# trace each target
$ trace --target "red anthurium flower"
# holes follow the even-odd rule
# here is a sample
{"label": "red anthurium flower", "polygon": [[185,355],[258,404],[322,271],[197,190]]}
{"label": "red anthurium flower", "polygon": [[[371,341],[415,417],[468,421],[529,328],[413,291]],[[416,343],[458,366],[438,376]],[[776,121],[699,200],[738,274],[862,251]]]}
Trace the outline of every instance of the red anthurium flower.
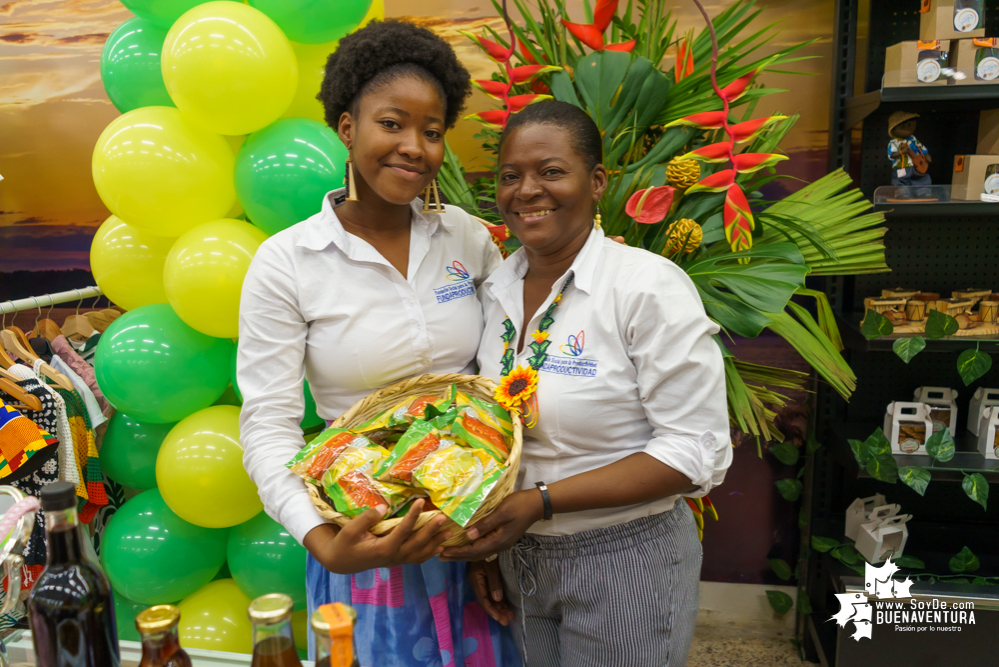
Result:
{"label": "red anthurium flower", "polygon": [[593,11],[594,25],[600,33],[605,32],[612,22],[618,5],[618,0],[598,0]]}
{"label": "red anthurium flower", "polygon": [[697,192],[721,192],[733,185],[736,173],[734,169],[726,169],[710,175],[702,179],[687,190],[687,195]]}
{"label": "red anthurium flower", "polygon": [[729,142],[720,142],[701,147],[679,157],[678,160],[685,160],[692,159],[711,163],[728,161],[731,157],[730,146]]}
{"label": "red anthurium flower", "polygon": [[637,222],[651,224],[659,222],[667,216],[672,205],[675,190],[670,186],[658,186],[637,191],[631,196],[626,204],[625,212]]}
{"label": "red anthurium flower", "polygon": [[534,94],[524,94],[510,97],[507,102],[508,109],[511,113],[515,113],[521,110],[528,105],[541,100],[552,99],[552,96],[548,95]]}
{"label": "red anthurium flower", "polygon": [[507,62],[511,57],[513,52],[512,50],[484,37],[480,37],[469,32],[463,31],[461,33],[477,42],[482,49],[495,61],[501,63]]}
{"label": "red anthurium flower", "polygon": [[610,51],[631,52],[634,48],[636,44],[636,40],[630,40],[630,41],[606,45],[604,50]]}
{"label": "red anthurium flower", "polygon": [[560,70],[560,67],[547,65],[527,65],[513,68],[510,71],[510,76],[513,84],[522,84],[526,83],[537,76],[541,74]]}
{"label": "red anthurium flower", "polygon": [[474,119],[484,124],[491,125],[501,128],[505,127],[510,111],[498,109],[496,110],[490,110],[468,115],[464,119]]}
{"label": "red anthurium flower", "polygon": [[733,163],[738,173],[751,173],[759,170],[765,167],[770,167],[781,161],[789,159],[787,156],[777,154],[755,153],[744,153],[733,156]]}
{"label": "red anthurium flower", "polygon": [[755,70],[737,79],[728,85],[721,89],[722,97],[730,102],[736,101],[745,93],[757,72]]}
{"label": "red anthurium flower", "polygon": [[690,126],[702,129],[715,129],[723,127],[725,116],[724,110],[698,113],[673,121],[665,126],[667,127],[682,126]]}
{"label": "red anthurium flower", "polygon": [[492,235],[500,241],[505,241],[510,238],[509,231],[506,225],[487,225],[487,229],[491,232]]}
{"label": "red anthurium flower", "polygon": [[579,24],[561,20],[569,32],[585,45],[594,50],[603,50],[604,46],[602,31],[598,30],[593,24]]}
{"label": "red anthurium flower", "polygon": [[511,84],[499,81],[491,80],[473,80],[473,84],[487,94],[495,98],[502,99],[511,89]]}
{"label": "red anthurium flower", "polygon": [[739,185],[733,183],[727,190],[723,214],[726,237],[734,251],[744,250],[752,247],[752,232],[755,227],[753,215],[743,192]]}
{"label": "red anthurium flower", "polygon": [[783,120],[786,116],[773,116],[769,117],[751,120],[736,124],[729,128],[729,133],[733,140],[738,143],[742,143],[754,139],[757,133],[767,126],[778,121]]}

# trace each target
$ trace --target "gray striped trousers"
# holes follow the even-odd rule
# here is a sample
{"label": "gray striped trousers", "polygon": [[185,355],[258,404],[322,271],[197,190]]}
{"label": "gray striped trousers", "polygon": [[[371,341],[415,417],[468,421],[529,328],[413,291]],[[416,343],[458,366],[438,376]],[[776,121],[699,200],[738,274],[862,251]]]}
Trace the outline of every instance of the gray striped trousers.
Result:
{"label": "gray striped trousers", "polygon": [[682,497],[672,510],[619,525],[566,536],[525,535],[515,547],[499,555],[507,600],[517,614],[511,628],[526,667],[683,667],[687,660],[698,609],[698,590],[702,553],[691,511]]}

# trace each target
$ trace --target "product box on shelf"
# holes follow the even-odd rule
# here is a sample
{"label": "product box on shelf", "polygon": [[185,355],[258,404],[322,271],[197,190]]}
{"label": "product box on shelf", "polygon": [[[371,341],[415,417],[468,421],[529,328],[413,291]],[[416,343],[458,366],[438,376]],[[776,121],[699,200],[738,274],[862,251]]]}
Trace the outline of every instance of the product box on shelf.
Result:
{"label": "product box on shelf", "polygon": [[914,394],[914,402],[923,403],[929,406],[929,417],[933,424],[933,433],[948,428],[953,436],[958,420],[958,409],[956,403],[958,392],[949,388],[924,386],[917,388]]}
{"label": "product box on shelf", "polygon": [[888,405],[884,421],[883,432],[890,441],[893,454],[925,454],[925,444],[932,432],[933,424],[929,416],[930,407],[923,403],[895,401]]}
{"label": "product box on shelf", "polygon": [[922,0],[920,11],[920,25],[919,38],[924,41],[979,37],[985,37],[985,0]]}
{"label": "product box on shelf", "polygon": [[982,418],[979,423],[978,448],[986,460],[999,460],[999,444],[997,444],[997,436],[999,436],[999,406],[993,406],[984,409]]}
{"label": "product box on shelf", "polygon": [[869,522],[862,525],[855,543],[856,550],[870,563],[880,563],[890,556],[894,559],[902,557],[909,533],[906,524],[913,516],[908,514],[902,515],[897,514],[900,508],[898,504],[878,507],[873,510]]}
{"label": "product box on shelf", "polygon": [[988,407],[999,405],[999,389],[992,389],[979,387],[971,399],[967,421],[968,430],[977,437],[979,434],[979,427],[986,410]]}
{"label": "product box on shelf", "polygon": [[951,195],[953,199],[979,201],[981,194],[999,195],[999,155],[957,155],[954,159],[954,164]]}
{"label": "product box on shelf", "polygon": [[976,153],[984,155],[999,154],[999,109],[981,111],[979,116],[978,139]]}
{"label": "product box on shelf", "polygon": [[950,67],[950,58],[951,42],[947,40],[933,40],[929,41],[904,41],[887,48],[883,87],[903,87],[921,85],[946,85],[949,79],[943,75],[944,68]]}
{"label": "product box on shelf", "polygon": [[860,530],[861,525],[869,521],[871,513],[875,507],[879,507],[886,504],[886,498],[881,494],[876,494],[869,497],[855,499],[848,508],[845,515],[845,536],[850,539],[856,541]]}
{"label": "product box on shelf", "polygon": [[991,84],[999,84],[999,38],[972,38],[952,41],[951,59],[952,67],[961,72],[964,76],[956,79],[956,83],[960,85]]}

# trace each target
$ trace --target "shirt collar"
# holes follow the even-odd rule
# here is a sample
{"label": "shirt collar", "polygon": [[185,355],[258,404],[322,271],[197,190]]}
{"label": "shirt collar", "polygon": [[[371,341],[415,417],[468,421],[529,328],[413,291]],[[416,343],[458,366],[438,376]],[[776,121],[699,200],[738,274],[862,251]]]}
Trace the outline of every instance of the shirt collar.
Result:
{"label": "shirt collar", "polygon": [[[570,273],[574,274],[574,286],[589,295],[593,288],[593,282],[605,236],[601,229],[593,228],[584,246],[574,260],[566,276]],[[490,275],[485,284],[494,290],[504,290],[519,280],[523,278],[527,271],[528,266],[525,248],[520,248],[512,254]]]}
{"label": "shirt collar", "polygon": [[[346,191],[344,187],[329,192],[324,196],[321,211],[304,221],[304,229],[296,245],[321,252],[332,243],[349,256],[354,249],[351,236],[344,228],[335,211],[335,207],[342,203]],[[410,203],[413,224],[425,231],[430,237],[440,228],[453,233],[455,222],[447,213],[422,213],[423,203],[418,197]]]}

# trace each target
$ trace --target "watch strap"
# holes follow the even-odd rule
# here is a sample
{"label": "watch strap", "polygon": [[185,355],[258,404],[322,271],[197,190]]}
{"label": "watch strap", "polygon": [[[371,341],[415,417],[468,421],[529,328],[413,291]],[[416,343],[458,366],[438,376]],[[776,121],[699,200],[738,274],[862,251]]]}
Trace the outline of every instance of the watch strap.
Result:
{"label": "watch strap", "polygon": [[547,486],[544,482],[537,482],[536,485],[541,493],[543,502],[544,513],[542,521],[550,521],[553,517],[553,512],[550,497]]}

